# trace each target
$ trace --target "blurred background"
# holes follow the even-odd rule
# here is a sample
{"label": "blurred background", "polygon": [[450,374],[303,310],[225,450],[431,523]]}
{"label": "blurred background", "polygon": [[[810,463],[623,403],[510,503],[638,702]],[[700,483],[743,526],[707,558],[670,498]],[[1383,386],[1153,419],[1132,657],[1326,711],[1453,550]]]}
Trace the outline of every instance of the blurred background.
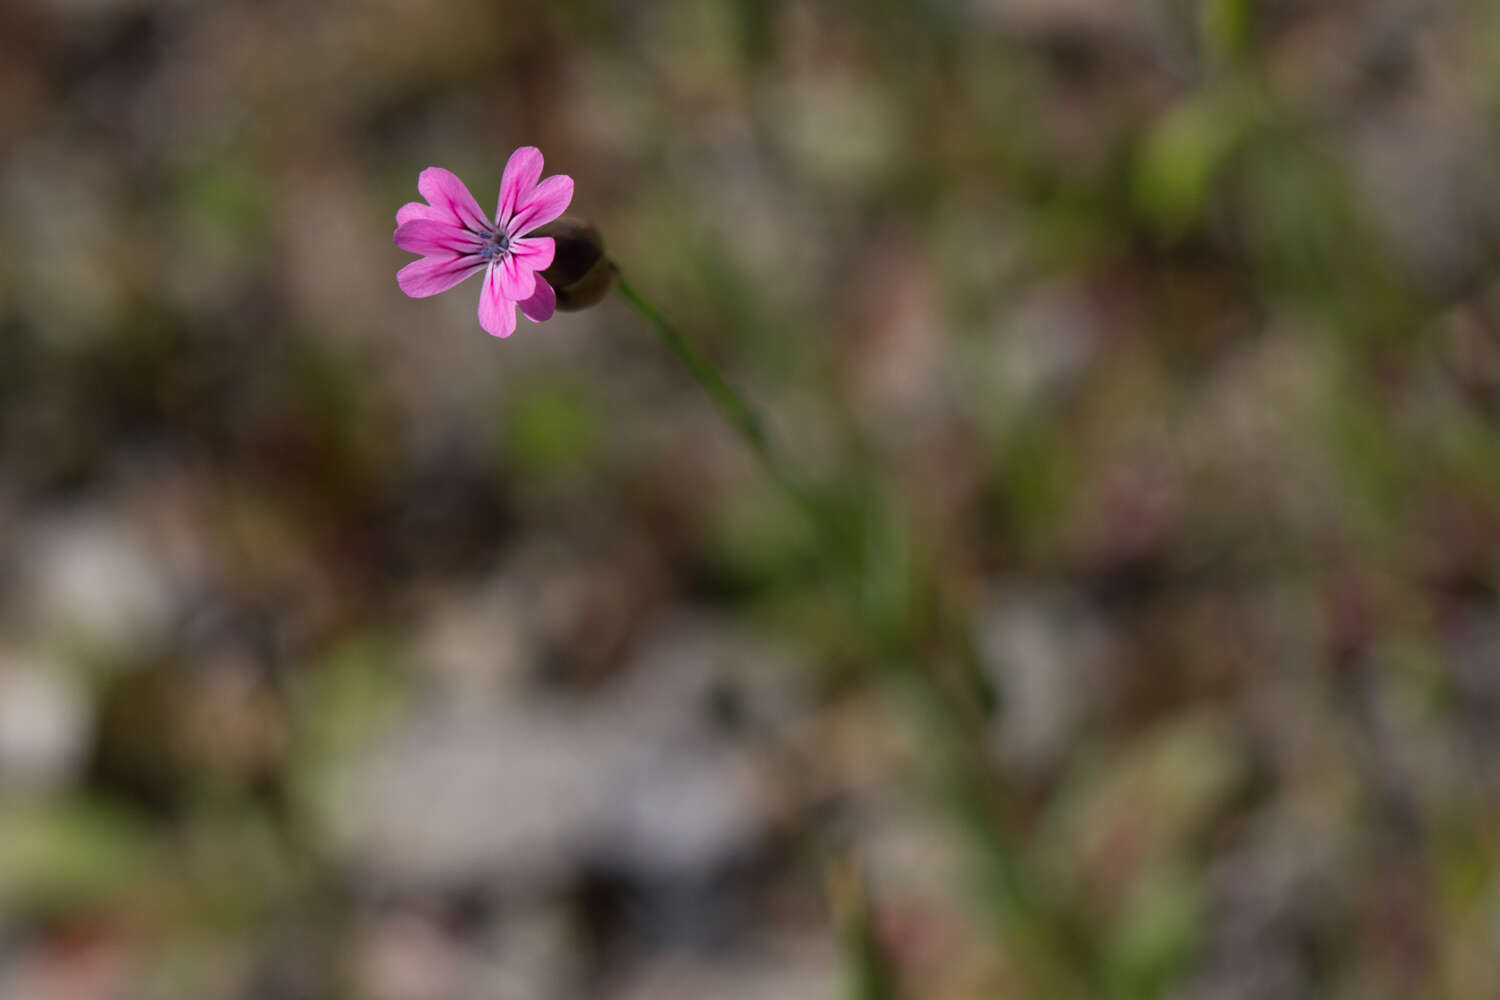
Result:
{"label": "blurred background", "polygon": [[[547,2],[11,0],[0,8],[0,996],[8,1000],[502,1000],[1459,997],[1500,995],[1500,73],[1500,8],[1483,0],[555,0]],[[399,293],[392,218],[428,164],[452,168],[490,205],[507,155],[536,143],[627,275],[765,410],[777,446],[832,515],[820,523],[783,496],[642,319],[617,298],[494,341],[476,325],[477,282],[422,302]]]}

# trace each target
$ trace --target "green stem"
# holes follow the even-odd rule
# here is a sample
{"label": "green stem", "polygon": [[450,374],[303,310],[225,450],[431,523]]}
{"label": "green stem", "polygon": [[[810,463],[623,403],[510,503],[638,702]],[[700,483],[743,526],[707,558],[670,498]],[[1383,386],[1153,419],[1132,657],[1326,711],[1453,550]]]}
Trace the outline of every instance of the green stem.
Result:
{"label": "green stem", "polygon": [[769,462],[771,454],[770,444],[761,419],[752,407],[728,382],[714,365],[685,337],[662,316],[660,312],[633,287],[615,266],[615,282],[621,294],[654,328],[670,351],[687,367],[728,421],[762,459]]}
{"label": "green stem", "polygon": [[[775,483],[801,507],[816,526],[823,527],[827,523],[828,513],[823,503],[786,467],[772,447],[763,419],[753,405],[731,385],[716,366],[687,338],[660,313],[626,278],[617,265],[612,265],[616,286],[624,299],[650,324],[669,351],[680,360],[708,395],[727,422],[742,438]],[[840,538],[848,532],[841,526],[836,533]]]}
{"label": "green stem", "polygon": [[[872,641],[887,670],[910,686],[941,768],[956,815],[975,840],[986,863],[984,893],[1008,935],[1039,964],[1053,996],[1067,996],[1076,982],[1089,980],[1097,969],[1086,943],[1070,932],[1065,919],[1044,903],[1008,831],[995,812],[981,751],[972,743],[960,709],[931,672],[919,668],[920,655],[910,635],[892,627],[858,592],[849,595],[853,614]],[[688,368],[733,429],[738,432],[772,478],[806,513],[830,563],[849,563],[856,571],[863,560],[862,527],[825,502],[786,468],[773,448],[761,416],[708,359],[626,280],[614,266],[615,283],[624,299],[652,326],[668,349]],[[973,655],[972,638],[963,627],[961,652]]]}

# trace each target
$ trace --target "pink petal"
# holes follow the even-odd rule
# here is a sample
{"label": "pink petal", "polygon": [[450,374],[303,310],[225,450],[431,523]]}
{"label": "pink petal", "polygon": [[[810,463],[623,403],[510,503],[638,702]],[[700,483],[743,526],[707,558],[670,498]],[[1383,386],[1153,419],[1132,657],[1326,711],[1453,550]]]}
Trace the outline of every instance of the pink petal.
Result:
{"label": "pink petal", "polygon": [[508,234],[513,237],[522,235],[559,217],[567,208],[573,195],[574,184],[572,178],[566,175],[553,175],[540,183],[521,206],[507,228]]}
{"label": "pink petal", "polygon": [[446,213],[440,212],[429,205],[419,202],[409,202],[401,207],[396,214],[396,221],[398,226],[406,222],[421,219],[446,219]]}
{"label": "pink petal", "polygon": [[442,255],[476,253],[482,245],[482,240],[469,230],[447,222],[428,219],[419,219],[400,224],[394,234],[394,240],[399,249],[426,255]]}
{"label": "pink petal", "polygon": [[504,169],[496,214],[496,224],[502,226],[514,215],[519,205],[523,204],[536,186],[543,167],[543,158],[537,147],[527,146],[516,149],[510,157]]}
{"label": "pink petal", "polygon": [[528,298],[533,294],[535,286],[535,273],[532,268],[514,256],[506,256],[496,269],[500,276],[500,290],[504,297],[514,302]]}
{"label": "pink petal", "polygon": [[450,171],[439,167],[428,167],[419,175],[418,188],[423,197],[436,209],[451,217],[452,221],[476,231],[482,231],[489,227],[477,202],[462,181]]}
{"label": "pink petal", "polygon": [[493,336],[508,337],[515,330],[517,323],[515,302],[502,294],[500,276],[502,269],[492,264],[486,273],[479,300],[478,315],[480,325]]}
{"label": "pink petal", "polygon": [[533,295],[529,298],[519,302],[519,307],[523,315],[533,322],[541,322],[550,318],[554,313],[556,305],[556,294],[551,285],[545,280],[538,277]]}
{"label": "pink petal", "polygon": [[550,237],[530,237],[511,240],[511,253],[527,266],[536,271],[541,271],[551,266],[555,253],[555,240]]}
{"label": "pink petal", "polygon": [[428,297],[449,289],[484,267],[483,262],[472,256],[452,255],[448,256],[436,255],[422,258],[403,267],[397,274],[398,284],[407,295],[416,298]]}

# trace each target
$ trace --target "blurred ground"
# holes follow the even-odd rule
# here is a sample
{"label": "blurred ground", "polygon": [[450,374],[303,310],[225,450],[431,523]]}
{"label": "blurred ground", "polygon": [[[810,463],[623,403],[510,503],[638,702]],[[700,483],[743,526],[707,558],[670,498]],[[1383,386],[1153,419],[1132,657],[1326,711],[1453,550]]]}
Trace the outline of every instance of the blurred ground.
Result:
{"label": "blurred ground", "polygon": [[[0,7],[0,999],[376,1000],[1108,996],[1224,1000],[1500,996],[1500,284],[1500,10],[1481,0],[897,0],[482,3],[23,0]],[[398,293],[392,216],[430,163],[455,169],[487,203],[509,151],[526,143],[578,183],[572,212],[598,223],[622,268],[766,409],[781,447],[850,523],[857,556],[834,564],[644,324],[617,299],[494,342],[476,326],[474,284],[419,302]]]}

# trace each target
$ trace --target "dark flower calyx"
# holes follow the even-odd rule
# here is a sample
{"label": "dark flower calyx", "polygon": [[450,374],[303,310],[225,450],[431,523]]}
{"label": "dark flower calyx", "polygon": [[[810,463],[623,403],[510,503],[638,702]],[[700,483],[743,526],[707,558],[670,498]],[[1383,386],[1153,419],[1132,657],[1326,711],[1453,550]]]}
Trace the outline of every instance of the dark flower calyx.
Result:
{"label": "dark flower calyx", "polygon": [[555,289],[558,310],[577,310],[596,304],[609,291],[615,270],[605,251],[602,238],[594,226],[582,219],[564,217],[534,230],[532,236],[551,237],[555,242],[555,252],[552,264],[539,274]]}

